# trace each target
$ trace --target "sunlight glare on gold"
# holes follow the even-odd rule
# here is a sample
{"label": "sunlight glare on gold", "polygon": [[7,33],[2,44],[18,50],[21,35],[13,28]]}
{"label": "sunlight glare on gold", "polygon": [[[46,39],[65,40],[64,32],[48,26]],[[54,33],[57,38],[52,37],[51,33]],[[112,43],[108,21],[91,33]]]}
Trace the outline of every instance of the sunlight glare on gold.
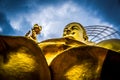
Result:
{"label": "sunlight glare on gold", "polygon": [[16,53],[18,54],[14,54],[10,55],[10,59],[8,63],[3,66],[3,68],[7,71],[21,72],[27,72],[32,71],[35,67],[34,68],[35,63],[34,59],[31,57],[32,56],[24,53]]}

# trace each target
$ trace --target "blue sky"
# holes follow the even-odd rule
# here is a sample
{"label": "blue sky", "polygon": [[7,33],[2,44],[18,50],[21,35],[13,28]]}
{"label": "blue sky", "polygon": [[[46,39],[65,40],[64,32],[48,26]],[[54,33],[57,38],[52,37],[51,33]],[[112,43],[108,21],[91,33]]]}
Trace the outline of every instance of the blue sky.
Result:
{"label": "blue sky", "polygon": [[36,23],[42,26],[43,29],[42,30],[41,34],[38,36],[39,40],[39,41],[51,38],[61,37],[62,35],[63,30],[66,25],[71,22],[78,22],[82,24],[83,26],[94,25],[104,25],[113,27],[119,31],[120,31],[120,0],[0,0],[0,34],[4,35],[23,36],[24,36],[27,31],[31,29],[34,24]]}

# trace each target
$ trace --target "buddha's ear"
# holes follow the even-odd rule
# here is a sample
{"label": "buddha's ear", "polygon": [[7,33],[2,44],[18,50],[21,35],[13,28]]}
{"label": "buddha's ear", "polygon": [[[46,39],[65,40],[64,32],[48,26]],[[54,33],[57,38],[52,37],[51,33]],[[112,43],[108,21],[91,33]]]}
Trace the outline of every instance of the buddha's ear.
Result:
{"label": "buddha's ear", "polygon": [[88,36],[84,35],[86,36],[83,36],[84,40],[87,41],[88,41]]}

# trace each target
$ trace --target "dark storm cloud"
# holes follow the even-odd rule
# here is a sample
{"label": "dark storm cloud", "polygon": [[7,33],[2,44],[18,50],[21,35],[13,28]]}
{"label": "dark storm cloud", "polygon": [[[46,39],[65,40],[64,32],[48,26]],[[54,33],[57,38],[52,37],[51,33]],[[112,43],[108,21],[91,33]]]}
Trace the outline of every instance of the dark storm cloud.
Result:
{"label": "dark storm cloud", "polygon": [[8,12],[10,15],[13,15],[9,13],[14,13],[12,14],[17,13],[19,13],[23,12],[21,13],[25,12],[26,13],[32,10],[34,10],[38,8],[38,6],[46,5],[50,4],[48,5],[52,4],[56,5],[54,4],[62,2],[65,0],[0,0],[0,11]]}
{"label": "dark storm cloud", "polygon": [[2,30],[1,32],[0,30],[0,34],[12,34],[13,33],[14,35],[14,30],[13,29],[9,23],[9,22],[4,14],[0,12],[0,27]]}
{"label": "dark storm cloud", "polygon": [[[7,34],[14,35],[17,33],[17,35],[19,31],[15,31],[10,24],[10,20],[9,22],[8,17],[9,17],[13,16],[11,17],[16,18],[16,14],[17,16],[18,14],[22,16],[23,12],[24,13],[30,12],[28,11],[31,10],[33,8],[32,3],[30,7],[29,4],[30,6],[29,2],[30,4],[32,0],[0,0],[0,27],[2,30],[1,32],[0,30],[0,34],[5,34],[9,35]],[[32,8],[31,7],[32,5]]]}
{"label": "dark storm cloud", "polygon": [[[30,10],[30,6],[27,4],[31,2],[32,1],[26,0],[0,0],[0,11],[1,11],[8,15],[13,15],[17,13],[26,12],[28,11],[26,10]],[[28,1],[29,1],[30,2],[28,2]]]}
{"label": "dark storm cloud", "polygon": [[27,5],[26,6],[27,2],[26,0],[0,0],[0,27],[2,30],[0,33],[1,34],[5,34],[9,35],[7,34],[14,35],[17,31],[14,30],[10,24],[10,22],[9,17],[12,16],[15,18],[15,17],[17,14],[21,14],[22,16],[22,13],[26,12],[28,10],[28,6]]}
{"label": "dark storm cloud", "polygon": [[86,8],[89,12],[90,10],[91,14],[93,14],[104,21],[114,25],[115,26],[119,26],[120,28],[120,0],[76,0],[78,3],[79,4],[83,6],[85,7],[83,8]]}

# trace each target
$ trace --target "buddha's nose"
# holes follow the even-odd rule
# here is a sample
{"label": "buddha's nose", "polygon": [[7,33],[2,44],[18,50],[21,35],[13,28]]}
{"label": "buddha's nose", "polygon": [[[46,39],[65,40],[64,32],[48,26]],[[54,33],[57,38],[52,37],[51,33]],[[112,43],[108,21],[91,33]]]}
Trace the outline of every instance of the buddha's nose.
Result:
{"label": "buddha's nose", "polygon": [[69,30],[65,31],[68,33],[66,34],[70,34],[71,31]]}

